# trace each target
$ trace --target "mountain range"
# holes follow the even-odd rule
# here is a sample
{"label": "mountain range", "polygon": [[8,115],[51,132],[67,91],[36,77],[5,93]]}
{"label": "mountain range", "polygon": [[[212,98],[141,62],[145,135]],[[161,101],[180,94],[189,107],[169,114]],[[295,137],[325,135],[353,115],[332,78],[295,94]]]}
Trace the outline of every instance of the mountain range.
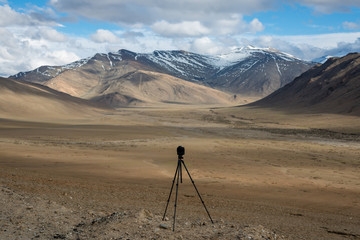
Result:
{"label": "mountain range", "polygon": [[117,52],[105,54],[98,53],[91,57],[62,66],[43,66],[28,72],[22,72],[10,77],[17,80],[38,83],[73,96],[107,104],[113,107],[154,104],[155,103],[212,103],[231,104],[242,103],[240,99],[245,96],[260,98],[269,94],[290,82],[315,64],[300,60],[288,54],[269,48],[257,48],[249,46],[242,48],[238,48],[229,53],[215,56],[202,55],[184,51],[155,51],[151,53],[137,53],[122,49]]}
{"label": "mountain range", "polygon": [[286,109],[307,110],[318,112],[325,112],[347,114],[360,115],[360,53],[352,53],[340,58],[336,57],[330,58],[323,64],[316,65],[308,71],[303,74],[287,85],[261,100],[251,104],[253,106],[269,107]]}
{"label": "mountain range", "polygon": [[[114,107],[168,103],[200,104],[198,103],[245,104],[237,96],[239,89],[233,88],[230,79],[247,79],[243,76],[256,76],[262,72],[264,76],[272,76],[271,66],[276,66],[275,72],[284,77],[286,68],[280,61],[287,61],[287,67],[298,66],[308,66],[312,65],[294,58],[286,54],[267,49],[255,49],[249,47],[245,49],[238,49],[230,54],[215,56],[206,56],[180,51],[156,51],[150,54],[139,54],[124,50],[115,53],[101,54],[66,65],[55,67],[46,66],[24,73],[20,73],[7,79],[0,77],[0,109],[3,116],[20,115],[52,113],[51,109],[55,106],[60,115],[64,113],[78,113],[82,112],[88,114],[100,106],[108,105]],[[274,92],[258,101],[254,102],[250,106],[277,108],[286,110],[324,112],[360,115],[360,53],[352,53],[342,57],[329,58],[324,64],[317,64]],[[264,94],[264,85],[255,77],[251,81],[258,83]],[[220,78],[227,74],[229,78]],[[229,91],[219,91],[223,88]]]}

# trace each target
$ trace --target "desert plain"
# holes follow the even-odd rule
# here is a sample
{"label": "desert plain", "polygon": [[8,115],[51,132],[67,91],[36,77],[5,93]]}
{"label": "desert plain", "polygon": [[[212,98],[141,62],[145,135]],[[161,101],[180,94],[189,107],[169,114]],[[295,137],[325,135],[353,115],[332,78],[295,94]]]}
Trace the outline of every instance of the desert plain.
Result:
{"label": "desert plain", "polygon": [[[60,116],[43,118],[39,116],[0,119],[0,239],[335,239],[360,239],[360,122],[357,116],[269,109],[246,106],[241,107],[166,104],[152,107],[142,107],[100,111],[89,115]],[[179,188],[175,230],[173,233],[174,191],[171,197],[165,222],[162,218],[177,164],[176,148],[180,145],[185,147],[184,160],[214,221],[211,223],[185,171]]]}

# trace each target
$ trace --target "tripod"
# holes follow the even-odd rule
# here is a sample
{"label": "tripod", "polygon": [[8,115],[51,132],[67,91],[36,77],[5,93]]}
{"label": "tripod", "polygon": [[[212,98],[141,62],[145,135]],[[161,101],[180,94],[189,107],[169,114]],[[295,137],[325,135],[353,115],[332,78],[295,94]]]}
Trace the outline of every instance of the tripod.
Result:
{"label": "tripod", "polygon": [[164,221],[171,196],[175,181],[175,179],[177,179],[176,188],[175,203],[174,207],[173,226],[173,231],[175,231],[175,222],[176,212],[177,202],[178,192],[179,178],[181,183],[182,183],[182,164],[188,174],[191,181],[203,205],[212,223],[214,223],[210,215],[209,211],[208,211],[202,198],[192,178],[183,160],[183,156],[186,150],[182,147],[180,145],[177,149],[178,155],[178,160],[177,167],[175,173],[170,191],[165,210],[162,221],[163,220]]}

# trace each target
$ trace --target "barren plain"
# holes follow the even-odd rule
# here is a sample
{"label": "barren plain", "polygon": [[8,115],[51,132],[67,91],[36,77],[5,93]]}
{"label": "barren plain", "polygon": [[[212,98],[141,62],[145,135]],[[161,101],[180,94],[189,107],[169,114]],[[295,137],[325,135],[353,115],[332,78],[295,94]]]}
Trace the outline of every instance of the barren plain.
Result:
{"label": "barren plain", "polygon": [[[360,117],[331,114],[301,113],[289,113],[268,109],[241,107],[224,108],[220,107],[181,105],[176,104],[149,108],[127,108],[95,114],[83,119],[79,118],[64,117],[59,120],[43,120],[37,116],[14,120],[0,119],[0,239],[360,239]],[[172,231],[174,204],[174,192],[171,197],[166,221],[161,221],[177,164],[176,148],[179,144],[186,148],[184,160],[214,220],[212,225],[190,181],[183,171],[183,183],[179,185],[179,193],[175,232]]]}

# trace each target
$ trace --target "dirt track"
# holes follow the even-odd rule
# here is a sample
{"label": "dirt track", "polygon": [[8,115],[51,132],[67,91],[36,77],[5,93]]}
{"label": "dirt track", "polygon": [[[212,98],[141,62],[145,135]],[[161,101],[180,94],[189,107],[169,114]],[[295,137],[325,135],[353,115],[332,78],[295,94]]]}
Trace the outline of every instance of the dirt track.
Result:
{"label": "dirt track", "polygon": [[[191,108],[191,109],[164,110],[128,109],[91,122],[43,123],[21,122],[2,120],[0,130],[0,175],[1,197],[0,238],[11,239],[48,238],[85,239],[152,239],[248,239],[249,235],[261,240],[261,233],[271,239],[282,237],[288,239],[360,239],[360,144],[357,140],[358,126],[352,125],[353,129],[344,129],[340,123],[321,126],[321,119],[328,116],[314,117],[311,126],[329,131],[355,134],[353,139],[341,139],[315,132],[308,136],[294,130],[308,131],[310,120],[276,118],[269,115],[264,122],[257,113],[217,110]],[[215,222],[212,226],[187,176],[180,186],[176,231],[172,233],[173,198],[168,213],[169,221],[161,221],[176,166],[176,148],[179,144],[186,147],[185,161]],[[159,228],[162,223],[168,225],[168,229]]]}

